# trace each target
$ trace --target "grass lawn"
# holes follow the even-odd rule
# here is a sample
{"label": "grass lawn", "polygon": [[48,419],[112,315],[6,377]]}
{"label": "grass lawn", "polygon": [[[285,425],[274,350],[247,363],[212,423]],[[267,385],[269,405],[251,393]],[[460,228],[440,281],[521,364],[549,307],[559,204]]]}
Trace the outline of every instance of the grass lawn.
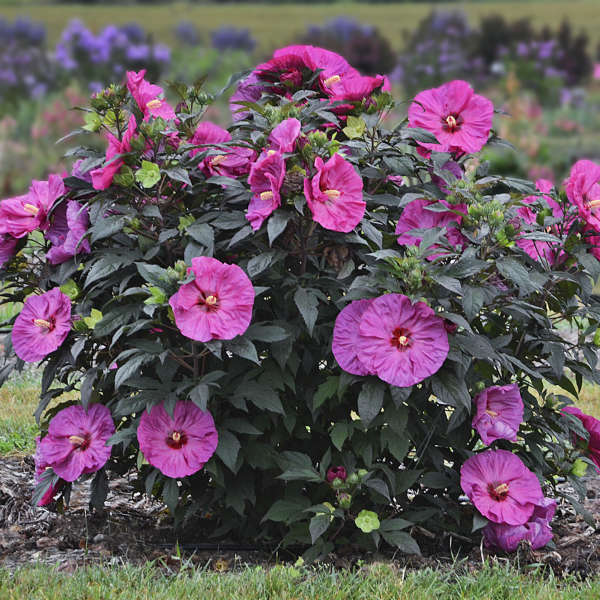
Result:
{"label": "grass lawn", "polygon": [[192,598],[196,600],[478,600],[504,600],[508,599],[529,600],[597,600],[600,596],[600,581],[578,582],[573,580],[559,581],[549,574],[545,578],[541,572],[522,573],[503,565],[489,566],[475,573],[457,569],[438,570],[424,569],[416,571],[395,570],[391,566],[380,564],[353,571],[341,571],[302,569],[278,566],[273,568],[249,567],[237,573],[217,573],[213,571],[181,571],[177,574],[169,574],[150,565],[143,567],[92,567],[78,570],[74,574],[60,573],[48,567],[35,567],[20,569],[13,573],[0,570],[0,597],[4,600],[172,600],[178,598]]}
{"label": "grass lawn", "polygon": [[0,1],[0,16],[11,19],[19,15],[25,15],[48,26],[51,43],[55,42],[68,21],[75,17],[83,19],[88,26],[96,31],[106,24],[137,21],[154,33],[158,41],[170,44],[175,42],[173,27],[181,21],[192,21],[205,34],[222,25],[233,25],[249,29],[259,42],[259,51],[264,52],[293,41],[310,24],[319,24],[331,17],[346,15],[379,27],[397,50],[403,46],[402,31],[413,29],[418,21],[427,15],[433,7],[443,10],[463,9],[475,25],[481,16],[500,13],[508,19],[530,18],[534,25],[556,27],[567,16],[576,29],[582,28],[589,34],[592,49],[600,39],[600,13],[598,0],[572,0],[568,2],[557,0],[511,1],[427,3],[372,4],[336,3],[319,5],[298,3],[290,5],[232,4],[207,4],[178,2],[144,6],[111,4],[69,4],[58,6],[40,2],[9,3]]}

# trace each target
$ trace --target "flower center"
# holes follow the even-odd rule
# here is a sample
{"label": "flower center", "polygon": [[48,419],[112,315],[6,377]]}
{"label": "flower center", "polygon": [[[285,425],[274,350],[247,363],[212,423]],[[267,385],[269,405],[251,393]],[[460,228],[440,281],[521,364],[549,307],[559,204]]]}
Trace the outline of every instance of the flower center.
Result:
{"label": "flower center", "polygon": [[445,121],[445,129],[450,132],[453,132],[459,129],[459,120],[456,115],[451,114],[446,117],[444,121]]}
{"label": "flower center", "polygon": [[493,417],[497,417],[498,415],[498,413],[492,410],[488,409],[485,411],[489,416]]}
{"label": "flower center", "polygon": [[82,436],[78,435],[72,435],[68,437],[69,441],[74,447],[74,449],[85,450],[89,447],[90,443],[90,435],[86,433]]}
{"label": "flower center", "polygon": [[267,201],[272,199],[274,195],[272,191],[265,191],[261,193],[260,194],[260,199],[264,201]]}
{"label": "flower center", "polygon": [[217,297],[213,295],[209,295],[205,300],[205,303],[210,306],[213,306],[217,304]]}
{"label": "flower center", "polygon": [[227,155],[221,154],[212,158],[210,162],[212,166],[217,166],[222,163],[227,159]]}
{"label": "flower center", "polygon": [[23,206],[24,210],[28,213],[34,216],[36,216],[39,212],[39,207],[29,203],[25,203]]}
{"label": "flower center", "polygon": [[277,153],[276,152],[276,151],[271,149],[267,151],[267,155],[270,156]]}
{"label": "flower center", "polygon": [[411,343],[408,331],[403,328],[396,328],[393,332],[390,342],[392,346],[401,351],[403,351],[409,347]]}
{"label": "flower center", "polygon": [[341,192],[337,190],[333,189],[329,189],[324,191],[324,194],[328,196],[328,198],[329,198],[333,200],[337,199],[341,196]]}
{"label": "flower center", "polygon": [[509,486],[507,483],[495,484],[490,483],[488,487],[488,492],[493,499],[497,501],[503,501],[507,498],[509,491]]}
{"label": "flower center", "polygon": [[52,328],[52,323],[49,321],[42,319],[34,319],[33,321],[34,325],[43,329],[51,330]]}
{"label": "flower center", "polygon": [[202,295],[199,299],[198,304],[203,307],[206,312],[213,312],[218,310],[218,296],[211,294],[207,295]]}
{"label": "flower center", "polygon": [[327,87],[331,87],[336,83],[338,83],[341,79],[340,75],[335,75],[331,76],[324,80],[324,85]]}
{"label": "flower center", "polygon": [[593,211],[595,209],[600,206],[600,199],[594,199],[596,200],[589,201],[588,204],[587,203],[589,209]]}
{"label": "flower center", "polygon": [[145,106],[149,109],[154,109],[158,108],[162,105],[162,101],[161,100],[157,98],[150,101]]}
{"label": "flower center", "polygon": [[187,443],[187,437],[185,433],[178,431],[173,431],[167,438],[166,442],[169,447],[175,449],[179,449]]}

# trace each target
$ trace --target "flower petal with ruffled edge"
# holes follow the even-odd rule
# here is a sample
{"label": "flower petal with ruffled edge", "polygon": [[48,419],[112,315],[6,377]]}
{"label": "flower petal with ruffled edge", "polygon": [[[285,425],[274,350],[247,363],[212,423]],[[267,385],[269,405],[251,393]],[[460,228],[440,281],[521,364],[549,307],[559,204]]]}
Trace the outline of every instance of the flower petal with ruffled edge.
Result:
{"label": "flower petal with ruffled edge", "polygon": [[332,349],[334,355],[338,363],[343,370],[351,374],[358,375],[367,375],[371,372],[365,367],[358,354],[359,325],[364,311],[371,305],[372,299],[365,299],[351,302],[338,314],[334,327]]}

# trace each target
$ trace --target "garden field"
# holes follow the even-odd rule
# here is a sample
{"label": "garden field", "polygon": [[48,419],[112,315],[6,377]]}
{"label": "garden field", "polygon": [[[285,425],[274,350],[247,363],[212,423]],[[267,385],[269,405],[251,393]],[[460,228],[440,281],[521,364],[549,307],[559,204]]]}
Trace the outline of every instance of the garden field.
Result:
{"label": "garden field", "polygon": [[378,27],[397,51],[402,47],[402,31],[410,30],[433,9],[448,11],[455,9],[464,10],[473,24],[482,16],[499,13],[513,20],[528,18],[537,29],[546,25],[555,28],[567,17],[576,29],[584,29],[594,47],[600,40],[600,13],[596,0],[576,0],[566,3],[560,0],[532,0],[527,2],[515,1],[467,2],[377,4],[355,3],[341,3],[300,5],[240,4],[201,4],[177,2],[143,6],[112,4],[101,6],[80,4],[56,5],[29,3],[0,5],[0,16],[10,19],[24,15],[48,25],[50,39],[55,42],[70,18],[82,18],[95,31],[108,24],[123,24],[139,21],[154,34],[157,40],[170,44],[175,42],[174,28],[181,20],[193,23],[204,33],[224,25],[232,25],[249,29],[259,42],[261,52],[267,52],[286,43],[309,25],[321,23],[341,14]]}
{"label": "garden field", "polygon": [[294,4],[200,3],[70,3],[0,0],[0,600],[194,598],[478,600],[600,599],[600,0]]}

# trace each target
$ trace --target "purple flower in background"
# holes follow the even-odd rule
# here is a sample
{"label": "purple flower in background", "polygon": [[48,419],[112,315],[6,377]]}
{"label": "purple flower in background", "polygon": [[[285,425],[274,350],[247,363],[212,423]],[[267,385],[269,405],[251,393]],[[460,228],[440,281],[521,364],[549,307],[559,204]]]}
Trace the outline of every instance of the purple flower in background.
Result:
{"label": "purple flower in background", "polygon": [[175,35],[178,40],[190,46],[195,46],[199,45],[201,38],[200,33],[198,29],[194,24],[187,21],[180,21],[175,28]]}
{"label": "purple flower in background", "polygon": [[504,386],[496,386],[488,387],[477,395],[474,400],[477,411],[472,423],[473,428],[477,430],[483,442],[487,445],[498,439],[504,439],[516,442],[518,429],[523,419],[524,407],[518,385],[511,384]]}
{"label": "purple flower in background", "polygon": [[53,222],[45,236],[54,244],[45,257],[53,265],[60,264],[79,253],[90,253],[90,243],[84,237],[89,225],[88,209],[72,199],[58,207],[53,216]]}
{"label": "purple flower in background", "polygon": [[211,32],[211,39],[213,48],[221,51],[232,50],[241,50],[249,52],[253,51],[256,45],[256,41],[251,35],[248,29],[239,28],[223,25],[218,29]]}
{"label": "purple flower in background", "polygon": [[95,472],[101,469],[109,459],[112,447],[105,445],[109,438],[114,434],[115,430],[110,411],[106,406],[99,404],[93,404],[86,410],[80,405],[69,406],[56,414],[50,422],[47,435],[40,442],[40,460],[53,469],[56,474],[66,481],[72,482],[79,478],[82,474]]}

